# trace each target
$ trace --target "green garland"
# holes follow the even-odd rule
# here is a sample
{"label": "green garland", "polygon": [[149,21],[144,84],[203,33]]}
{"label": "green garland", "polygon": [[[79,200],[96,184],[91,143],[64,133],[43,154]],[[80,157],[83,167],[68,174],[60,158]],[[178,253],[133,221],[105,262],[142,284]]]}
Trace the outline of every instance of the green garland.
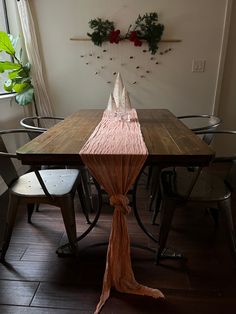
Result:
{"label": "green garland", "polygon": [[158,49],[158,45],[161,39],[164,29],[164,25],[159,23],[158,22],[158,14],[155,12],[151,13],[147,13],[142,16],[139,15],[134,24],[129,26],[127,33],[123,35],[121,34],[119,29],[115,30],[114,22],[107,20],[102,20],[101,18],[97,18],[89,21],[89,25],[93,32],[87,34],[91,39],[95,45],[101,46],[104,42],[108,41],[111,43],[117,43],[118,45],[119,41],[127,39],[134,43],[135,46],[141,46],[144,40],[148,43],[149,50],[152,54],[156,54]]}
{"label": "green garland", "polygon": [[114,23],[109,21],[110,20],[103,20],[99,18],[98,18],[90,21],[89,20],[89,25],[91,29],[94,29],[94,32],[91,34],[88,33],[88,34],[95,45],[101,46],[104,41],[108,41],[109,39],[109,35],[114,29]]}

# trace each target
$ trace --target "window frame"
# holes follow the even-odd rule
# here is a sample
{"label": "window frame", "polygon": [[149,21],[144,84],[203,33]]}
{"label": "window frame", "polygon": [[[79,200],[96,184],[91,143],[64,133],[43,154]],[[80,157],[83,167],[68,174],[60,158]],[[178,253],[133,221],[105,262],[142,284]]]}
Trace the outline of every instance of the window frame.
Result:
{"label": "window frame", "polygon": [[8,16],[7,11],[6,0],[2,0],[3,11],[4,13],[5,25],[7,33],[10,33],[10,30]]}
{"label": "window frame", "polygon": [[[5,30],[8,34],[10,33],[10,29],[8,17],[7,10],[6,0],[0,0],[0,3],[3,10],[3,13],[4,21],[3,21],[5,25]],[[0,91],[0,99],[10,98],[15,96],[16,93],[14,92]],[[12,56],[11,59],[13,62]]]}

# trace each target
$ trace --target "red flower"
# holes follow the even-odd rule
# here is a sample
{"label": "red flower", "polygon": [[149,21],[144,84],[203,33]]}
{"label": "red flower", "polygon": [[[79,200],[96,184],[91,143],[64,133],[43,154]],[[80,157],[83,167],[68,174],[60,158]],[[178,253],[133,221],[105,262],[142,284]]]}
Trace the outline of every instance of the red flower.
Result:
{"label": "red flower", "polygon": [[129,40],[135,43],[133,44],[136,46],[140,46],[142,45],[142,41],[137,37],[137,33],[136,31],[132,31],[130,34]]}
{"label": "red flower", "polygon": [[130,34],[129,40],[131,41],[135,41],[137,38],[137,32],[136,31],[132,31]]}
{"label": "red flower", "polygon": [[142,41],[137,38],[137,39],[134,40],[134,45],[137,46],[142,46]]}
{"label": "red flower", "polygon": [[120,40],[119,34],[120,36],[120,30],[114,30],[112,31],[111,32],[109,36],[109,39],[110,43],[114,43],[118,44]]}

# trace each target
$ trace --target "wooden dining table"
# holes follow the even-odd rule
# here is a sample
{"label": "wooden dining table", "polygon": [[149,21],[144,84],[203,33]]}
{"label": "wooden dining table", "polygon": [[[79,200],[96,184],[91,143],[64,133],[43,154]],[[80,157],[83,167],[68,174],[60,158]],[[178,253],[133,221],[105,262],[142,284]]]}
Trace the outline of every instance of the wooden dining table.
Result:
{"label": "wooden dining table", "polygon": [[[146,160],[146,164],[156,164],[162,167],[171,166],[208,166],[214,155],[214,151],[172,114],[169,110],[163,109],[137,109],[137,112],[143,138],[148,150],[148,155]],[[104,110],[100,109],[90,109],[86,110],[80,110],[74,113],[61,122],[60,122],[46,132],[19,148],[16,152],[18,157],[23,164],[36,166],[37,165],[54,165],[56,164],[81,166],[83,162],[79,153],[93,131],[100,121],[102,117]]]}
{"label": "wooden dining table", "polygon": [[[110,288],[114,288],[121,292],[152,296],[156,298],[164,297],[161,291],[144,286],[136,282],[132,269],[130,254],[130,244],[126,220],[126,216],[129,212],[128,199],[126,195],[132,182],[124,188],[124,183],[131,178],[135,179],[136,175],[141,169],[143,165],[151,165],[156,166],[160,169],[169,166],[208,166],[214,156],[214,151],[196,135],[181,122],[167,109],[140,109],[132,111],[133,120],[119,122],[113,117],[109,120],[109,113],[96,109],[80,110],[59,123],[17,150],[17,155],[23,164],[34,166],[47,165],[59,165],[82,166],[86,160],[96,175],[96,167],[103,167],[104,173],[99,169],[100,173],[98,177],[102,182],[104,187],[107,183],[110,202],[114,207],[114,211],[108,248],[106,267],[104,277],[102,294],[95,313],[99,313],[110,294]],[[116,140],[113,133],[113,125],[116,125],[116,135],[122,145],[123,136],[119,133],[123,132],[125,142],[124,151],[115,148]],[[108,127],[110,128],[108,134],[114,141],[110,139],[108,147],[112,149],[109,156],[109,151],[101,149],[102,144],[107,145],[106,137],[101,132]],[[141,155],[136,148],[136,141],[140,148]],[[129,143],[133,154],[129,153]],[[119,177],[124,175],[124,180]],[[98,141],[93,141],[95,137]]]}

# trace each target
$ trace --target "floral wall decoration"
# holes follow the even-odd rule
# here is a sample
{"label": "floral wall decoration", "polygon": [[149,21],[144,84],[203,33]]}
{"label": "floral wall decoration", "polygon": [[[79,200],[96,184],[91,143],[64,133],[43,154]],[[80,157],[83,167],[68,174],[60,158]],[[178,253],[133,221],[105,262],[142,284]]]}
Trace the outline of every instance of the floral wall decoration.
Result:
{"label": "floral wall decoration", "polygon": [[[81,54],[79,58],[83,58],[85,65],[93,65],[94,75],[100,76],[104,78],[109,85],[112,81],[114,76],[125,69],[133,74],[131,79],[127,82],[131,85],[135,85],[141,80],[146,79],[151,76],[157,66],[161,63],[160,57],[174,50],[171,47],[159,48],[159,42],[169,43],[178,42],[182,40],[176,39],[162,39],[165,27],[163,24],[159,23],[159,18],[157,12],[152,12],[139,15],[133,24],[130,24],[126,32],[122,33],[112,20],[97,18],[90,20],[88,23],[92,31],[87,33],[88,38],[71,38],[71,40],[76,40],[85,42],[90,41],[94,44],[94,48]],[[123,49],[125,45],[127,49]]]}
{"label": "floral wall decoration", "polygon": [[149,51],[155,55],[158,49],[158,44],[161,40],[165,25],[158,23],[158,15],[156,12],[143,14],[143,16],[139,15],[133,26],[131,23],[125,35],[121,33],[119,29],[115,29],[114,22],[107,20],[103,20],[99,18],[89,21],[89,25],[92,30],[93,28],[93,33],[89,33],[87,34],[91,39],[95,45],[102,46],[103,41],[108,41],[112,43],[118,44],[121,40],[128,40],[138,47],[142,46],[143,41],[147,41]]}

